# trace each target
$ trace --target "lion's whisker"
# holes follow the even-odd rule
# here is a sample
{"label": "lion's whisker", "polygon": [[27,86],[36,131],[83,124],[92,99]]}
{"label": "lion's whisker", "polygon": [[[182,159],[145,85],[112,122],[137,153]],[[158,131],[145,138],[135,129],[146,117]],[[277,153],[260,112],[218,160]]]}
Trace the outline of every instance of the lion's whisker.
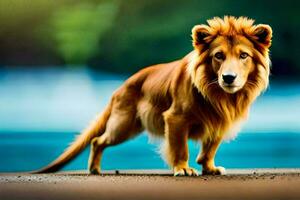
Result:
{"label": "lion's whisker", "polygon": [[208,86],[218,83],[218,79],[215,79],[207,84]]}

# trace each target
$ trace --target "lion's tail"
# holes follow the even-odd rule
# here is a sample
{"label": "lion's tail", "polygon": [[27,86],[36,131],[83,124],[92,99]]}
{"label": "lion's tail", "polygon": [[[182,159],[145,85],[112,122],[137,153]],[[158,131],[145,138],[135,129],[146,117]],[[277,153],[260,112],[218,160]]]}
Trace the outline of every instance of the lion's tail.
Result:
{"label": "lion's tail", "polygon": [[101,115],[100,115],[92,122],[90,126],[83,131],[67,149],[55,160],[47,166],[39,170],[31,172],[34,173],[48,173],[57,171],[60,169],[67,163],[78,155],[90,142],[93,138],[103,134],[105,130],[107,121],[108,121],[111,111],[111,102],[110,104]]}

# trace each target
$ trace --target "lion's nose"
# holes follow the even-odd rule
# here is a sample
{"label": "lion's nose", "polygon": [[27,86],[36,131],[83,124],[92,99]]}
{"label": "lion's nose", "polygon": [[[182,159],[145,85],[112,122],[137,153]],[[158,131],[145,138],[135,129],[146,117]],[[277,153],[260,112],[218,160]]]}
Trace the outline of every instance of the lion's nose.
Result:
{"label": "lion's nose", "polygon": [[232,84],[237,76],[236,74],[232,73],[228,74],[223,74],[222,77],[224,82],[228,84]]}

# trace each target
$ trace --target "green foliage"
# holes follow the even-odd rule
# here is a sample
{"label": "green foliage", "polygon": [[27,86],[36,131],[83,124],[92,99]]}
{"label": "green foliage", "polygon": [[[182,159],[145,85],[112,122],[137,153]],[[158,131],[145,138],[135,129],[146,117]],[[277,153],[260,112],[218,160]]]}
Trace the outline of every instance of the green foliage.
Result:
{"label": "green foliage", "polygon": [[93,56],[98,48],[99,41],[107,30],[113,25],[113,21],[115,17],[117,12],[118,6],[115,1],[109,1],[101,3],[95,4],[86,2],[82,3],[78,3],[73,6],[65,6],[55,11],[52,19],[50,24],[53,28],[51,34],[55,39],[57,45],[57,49],[58,53],[62,56],[66,63],[75,64],[83,64],[87,62],[87,60]]}
{"label": "green foliage", "polygon": [[171,61],[182,57],[192,49],[190,33],[193,25],[203,23],[208,19],[217,16],[231,15],[238,16],[246,16],[256,19],[256,23],[266,23],[272,26],[274,33],[273,44],[271,50],[273,65],[273,74],[300,74],[300,67],[298,63],[300,39],[300,30],[299,1],[293,0],[280,1],[264,0],[242,0],[238,1],[228,0],[129,0],[62,0],[58,1],[50,0],[0,0],[0,64],[14,65],[19,64],[25,65],[32,64],[40,65],[55,64],[59,65],[68,64],[87,65],[98,69],[119,72],[133,72],[145,66],[152,64]]}

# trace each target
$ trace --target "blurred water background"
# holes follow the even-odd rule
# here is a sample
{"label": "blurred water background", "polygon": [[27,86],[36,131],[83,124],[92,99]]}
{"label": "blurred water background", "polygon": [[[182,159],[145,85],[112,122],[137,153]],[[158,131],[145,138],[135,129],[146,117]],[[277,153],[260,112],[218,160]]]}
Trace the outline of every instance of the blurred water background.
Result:
{"label": "blurred water background", "polygon": [[[24,171],[36,169],[47,164],[59,155],[73,139],[105,106],[114,90],[119,87],[126,78],[141,68],[152,64],[171,61],[182,57],[192,50],[190,32],[193,25],[201,23],[214,16],[234,15],[239,16],[248,16],[257,20],[257,23],[266,23],[272,26],[274,33],[273,45],[271,51],[273,65],[270,88],[256,102],[251,110],[250,118],[236,139],[221,146],[216,158],[216,163],[228,168],[241,168],[300,167],[300,67],[298,63],[300,39],[300,18],[298,13],[299,1],[287,0],[283,2],[266,0],[262,1],[255,0],[249,1],[212,0],[208,2],[203,0],[167,0],[163,1],[155,0],[91,0],[87,1],[71,0],[54,1],[50,0],[0,0],[0,172]],[[140,169],[167,168],[157,152],[159,141],[149,142],[145,133],[135,139],[105,151],[102,164],[103,169]],[[86,169],[89,148],[88,149],[64,169]],[[189,142],[191,166],[197,167],[194,161],[200,146],[193,142]]]}
{"label": "blurred water background", "polygon": [[[0,70],[0,94],[6,94],[0,96],[0,119],[1,123],[0,132],[0,171],[20,171],[37,169],[47,164],[59,155],[82,129],[86,127],[96,114],[104,108],[114,90],[120,85],[126,77],[118,75],[91,71],[84,69],[67,70],[50,68],[50,69]],[[300,167],[300,148],[300,88],[298,83],[292,84],[281,84],[274,82],[268,90],[253,106],[249,120],[237,138],[230,142],[225,142],[221,147],[217,155],[216,162],[222,164],[228,168],[289,167]],[[149,142],[145,133],[133,140],[116,147],[108,148],[105,152],[102,164],[103,169],[140,169],[167,168],[157,152],[160,141]],[[64,169],[86,169],[89,148],[84,153]],[[192,166],[196,167],[195,159],[199,148],[198,144],[191,141],[190,145],[191,158],[190,162]]]}

